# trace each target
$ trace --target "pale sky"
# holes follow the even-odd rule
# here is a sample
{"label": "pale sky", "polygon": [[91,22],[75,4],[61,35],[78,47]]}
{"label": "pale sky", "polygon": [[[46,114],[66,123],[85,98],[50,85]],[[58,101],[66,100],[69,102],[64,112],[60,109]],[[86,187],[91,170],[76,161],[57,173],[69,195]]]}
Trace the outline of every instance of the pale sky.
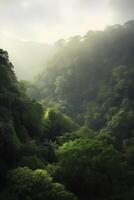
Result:
{"label": "pale sky", "polygon": [[110,24],[118,23],[122,23],[134,17],[134,0],[0,0],[0,33],[4,34],[4,35],[23,40],[27,40],[40,42],[47,43],[52,43],[61,38],[68,38],[75,35],[84,35],[88,30],[101,29]]}

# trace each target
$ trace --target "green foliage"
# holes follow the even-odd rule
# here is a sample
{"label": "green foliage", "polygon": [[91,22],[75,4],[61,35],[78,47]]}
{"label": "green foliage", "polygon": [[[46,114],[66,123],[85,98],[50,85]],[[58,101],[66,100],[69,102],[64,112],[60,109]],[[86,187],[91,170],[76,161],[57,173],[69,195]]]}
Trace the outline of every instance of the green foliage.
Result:
{"label": "green foliage", "polygon": [[78,129],[79,127],[76,123],[72,121],[69,117],[63,114],[59,111],[55,109],[51,108],[48,108],[46,112],[44,117],[46,124],[46,131],[47,135],[46,137],[52,140],[56,140],[56,137],[61,135],[66,132],[71,132]]}
{"label": "green foliage", "polygon": [[23,82],[18,83],[13,70],[13,65],[9,61],[7,52],[0,50],[0,182],[1,190],[5,190],[6,179],[6,175],[8,170],[16,167],[19,165],[25,166],[29,166],[31,169],[44,168],[44,163],[46,163],[46,160],[52,160],[52,155],[50,155],[50,148],[43,148],[44,139],[41,143],[41,140],[45,130],[44,125],[44,121],[43,117],[44,111],[42,106],[34,100],[29,99],[25,92],[26,88]]}
{"label": "green foliage", "polygon": [[[134,200],[134,94],[134,62],[133,53],[134,45],[133,41],[134,29],[134,22],[132,21],[121,26],[117,25],[110,27],[103,31],[90,31],[83,37],[76,36],[71,38],[67,41],[61,40],[55,44],[56,54],[48,61],[47,66],[43,72],[37,76],[36,80],[32,84],[24,81],[18,82],[15,76],[12,65],[9,61],[7,52],[0,50],[0,199],[5,200],[76,200],[77,198],[71,193],[66,191],[65,188],[69,191],[73,192],[81,200],[95,199],[96,200]],[[27,94],[33,97],[30,99]],[[40,103],[34,100],[35,97]]]}
{"label": "green foliage", "polygon": [[108,122],[108,128],[112,131],[112,135],[115,136],[118,141],[118,143],[122,142],[124,139],[129,138],[134,136],[134,132],[133,128],[134,128],[133,124],[134,118],[134,113],[133,111],[129,111],[129,110],[126,111],[122,109],[118,111],[112,118],[112,120]]}
{"label": "green foliage", "polygon": [[[33,94],[30,94],[32,98],[34,97],[41,100],[47,106],[58,104],[62,111],[75,119],[78,123],[83,125],[85,121],[93,129],[97,131],[104,127],[111,118],[114,111],[115,110],[121,109],[123,103],[127,98],[126,106],[134,106],[133,100],[134,98],[134,79],[133,81],[134,73],[133,65],[134,67],[133,51],[134,45],[133,41],[134,27],[131,23],[129,26],[125,24],[122,26],[118,25],[116,26],[112,26],[103,31],[90,31],[83,37],[76,36],[67,41],[59,41],[56,54],[51,58],[47,64],[47,68],[38,76],[34,84],[35,88]],[[30,86],[29,91],[30,93]]]}
{"label": "green foliage", "polygon": [[39,169],[43,169],[45,166],[42,160],[40,159],[35,155],[31,156],[24,156],[21,161],[20,166],[25,166],[29,167],[29,168],[34,170]]}
{"label": "green foliage", "polygon": [[81,127],[77,130],[70,133],[69,132],[65,133],[61,136],[58,137],[58,141],[61,145],[62,144],[69,141],[70,140],[72,141],[79,138],[90,138],[90,139],[95,137],[95,132],[91,129],[87,127],[89,126],[85,126]]}
{"label": "green foliage", "polygon": [[123,180],[124,167],[121,161],[120,153],[111,145],[105,145],[100,141],[88,139],[78,139],[76,140],[67,142],[60,147],[58,152],[59,156],[59,164],[61,168],[58,170],[58,177],[71,191],[75,193],[83,199],[87,199],[88,196],[95,198],[107,197],[108,195],[112,195],[112,193],[116,193],[116,188],[117,186],[119,191],[121,189],[117,182]]}
{"label": "green foliage", "polygon": [[52,180],[52,179],[47,172],[47,171],[39,169],[34,171],[28,168],[24,167],[25,168],[18,168],[10,172],[8,176],[9,176],[9,189],[8,194],[10,195],[11,199],[24,200],[22,199],[33,200],[45,200],[43,199],[52,200],[58,200],[56,199],[63,200],[76,200],[75,196],[74,196],[70,193],[66,191],[62,185],[58,183],[54,183]]}

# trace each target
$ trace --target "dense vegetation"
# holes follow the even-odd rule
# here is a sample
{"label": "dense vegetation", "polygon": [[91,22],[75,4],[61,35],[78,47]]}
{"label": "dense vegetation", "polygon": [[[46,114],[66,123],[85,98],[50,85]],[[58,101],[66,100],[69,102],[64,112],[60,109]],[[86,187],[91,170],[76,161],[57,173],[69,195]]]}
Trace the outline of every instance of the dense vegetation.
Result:
{"label": "dense vegetation", "polygon": [[[63,131],[71,131],[77,129],[78,126],[74,123],[70,119],[56,111],[52,110],[47,111],[45,118],[43,108],[39,103],[34,100],[30,100],[26,95],[21,85],[17,81],[14,73],[12,64],[9,61],[7,52],[0,50],[0,199],[4,200],[19,200],[24,199],[31,200],[35,199],[41,200],[45,199],[58,200],[56,199],[63,200],[72,200],[76,199],[74,195],[66,191],[63,185],[54,181],[44,168],[48,165],[48,163],[55,161],[55,156],[53,144],[51,141],[51,136],[49,134],[53,130],[55,135],[53,137],[54,137]],[[55,121],[59,118],[61,120],[62,124]],[[54,117],[55,119],[54,123],[53,123]]]}
{"label": "dense vegetation", "polygon": [[[17,81],[14,73],[12,64],[9,62],[8,55],[5,51],[0,50],[0,158],[0,199],[5,200],[78,200],[134,200],[134,53],[134,22],[130,21],[122,26],[118,25],[108,27],[105,31],[89,32],[82,38],[78,36],[72,38],[68,41],[61,40],[56,43],[57,53],[48,63],[48,67],[37,77],[36,81],[32,84]],[[26,90],[29,95],[31,99],[26,95]]]}

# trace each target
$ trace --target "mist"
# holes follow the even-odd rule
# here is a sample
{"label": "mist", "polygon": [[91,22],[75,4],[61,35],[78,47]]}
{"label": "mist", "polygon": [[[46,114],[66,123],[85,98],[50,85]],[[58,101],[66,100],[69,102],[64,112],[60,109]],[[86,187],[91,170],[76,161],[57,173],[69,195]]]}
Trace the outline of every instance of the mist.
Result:
{"label": "mist", "polygon": [[52,55],[52,45],[43,43],[34,42],[17,40],[7,36],[1,35],[0,36],[0,40],[1,48],[7,51],[9,55],[9,58],[12,63],[14,66],[16,75],[18,79],[29,80],[33,79],[45,66],[45,64],[50,55]]}
{"label": "mist", "polygon": [[123,200],[134,200],[134,11],[134,0],[0,0],[0,200]]}
{"label": "mist", "polygon": [[0,47],[8,51],[10,58],[14,65],[16,74],[19,79],[24,79],[28,80],[33,78],[39,71],[45,67],[46,61],[51,53],[53,44],[58,40],[62,38],[66,39],[78,35],[83,36],[90,30],[103,30],[106,26],[120,23],[122,24],[128,20],[133,19],[134,15],[133,11],[134,5],[133,0],[93,0],[95,1],[87,0],[48,0],[17,0],[11,0],[13,1],[5,0],[1,0],[0,3]]}

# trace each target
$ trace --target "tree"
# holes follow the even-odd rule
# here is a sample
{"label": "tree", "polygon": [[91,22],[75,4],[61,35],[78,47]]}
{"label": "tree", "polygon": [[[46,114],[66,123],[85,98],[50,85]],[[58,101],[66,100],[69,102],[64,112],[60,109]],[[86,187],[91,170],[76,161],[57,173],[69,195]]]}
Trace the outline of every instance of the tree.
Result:
{"label": "tree", "polygon": [[52,200],[58,200],[56,199],[63,200],[76,200],[77,198],[72,194],[66,191],[62,185],[58,183],[54,183],[52,179],[49,175],[46,170],[41,170],[39,169],[34,171],[26,167],[22,168],[18,168],[14,170],[12,170],[9,174],[9,186],[8,195],[10,195],[11,199],[18,200],[24,200],[22,199],[31,200],[45,200],[43,199]]}
{"label": "tree", "polygon": [[[79,139],[67,142],[60,147],[58,152],[59,158],[59,164],[60,168],[58,168],[55,176],[66,185],[67,188],[76,194],[82,199],[87,199],[88,197],[95,198],[107,197],[116,191],[116,186],[115,182],[122,180],[123,168],[121,161],[120,153],[111,145],[110,146],[106,145],[100,141],[96,140],[86,139]],[[118,186],[119,188],[122,189]]]}

